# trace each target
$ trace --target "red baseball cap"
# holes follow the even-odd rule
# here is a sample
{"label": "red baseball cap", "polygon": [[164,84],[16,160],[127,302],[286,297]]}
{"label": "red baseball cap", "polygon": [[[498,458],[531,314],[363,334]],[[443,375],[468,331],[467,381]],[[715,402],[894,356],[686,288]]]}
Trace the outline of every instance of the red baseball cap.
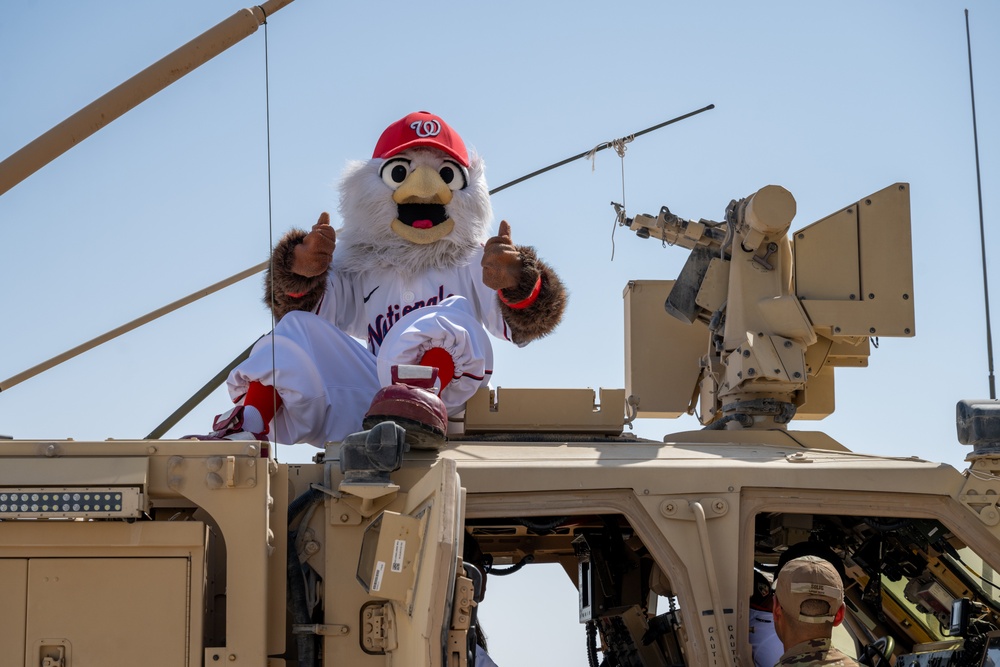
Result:
{"label": "red baseball cap", "polygon": [[409,114],[388,126],[379,138],[373,153],[373,158],[388,158],[412,147],[431,147],[444,151],[465,167],[469,166],[468,152],[460,136],[438,116],[425,111],[419,111]]}

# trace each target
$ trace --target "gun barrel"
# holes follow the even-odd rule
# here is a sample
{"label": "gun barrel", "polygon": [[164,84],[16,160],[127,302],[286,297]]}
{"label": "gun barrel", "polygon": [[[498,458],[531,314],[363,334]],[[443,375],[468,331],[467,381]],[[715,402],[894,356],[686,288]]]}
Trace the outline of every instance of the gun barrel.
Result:
{"label": "gun barrel", "polygon": [[629,228],[644,238],[655,237],[670,245],[676,245],[689,249],[700,247],[720,248],[725,239],[726,233],[725,228],[718,223],[704,219],[697,221],[682,219],[671,213],[667,207],[663,207],[657,217],[643,214],[638,214],[629,220]]}

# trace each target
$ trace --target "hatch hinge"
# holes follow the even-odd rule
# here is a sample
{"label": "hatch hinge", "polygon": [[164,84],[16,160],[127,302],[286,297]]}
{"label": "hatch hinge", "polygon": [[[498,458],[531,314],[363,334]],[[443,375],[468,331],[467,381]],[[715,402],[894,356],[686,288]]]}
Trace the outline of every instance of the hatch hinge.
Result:
{"label": "hatch hinge", "polygon": [[373,601],[362,606],[361,617],[360,642],[362,650],[369,654],[382,655],[397,648],[398,644],[394,612],[390,602],[384,601]]}
{"label": "hatch hinge", "polygon": [[295,624],[292,630],[293,634],[311,634],[321,636],[344,636],[348,634],[350,630],[348,625],[328,624]]}
{"label": "hatch hinge", "polygon": [[462,574],[464,568],[460,567],[457,575],[453,603],[452,621],[448,636],[448,667],[467,667],[468,663],[469,632],[475,621],[477,603],[477,584],[469,577]]}
{"label": "hatch hinge", "polygon": [[966,474],[966,481],[958,497],[959,502],[974,513],[983,523],[989,526],[997,526],[1000,522],[1000,511],[998,504],[1000,497],[1000,459],[989,457],[975,459]]}
{"label": "hatch hinge", "polygon": [[61,639],[59,640],[41,640],[39,647],[39,661],[38,663],[40,667],[66,667],[68,663],[68,650],[69,646],[67,640]]}

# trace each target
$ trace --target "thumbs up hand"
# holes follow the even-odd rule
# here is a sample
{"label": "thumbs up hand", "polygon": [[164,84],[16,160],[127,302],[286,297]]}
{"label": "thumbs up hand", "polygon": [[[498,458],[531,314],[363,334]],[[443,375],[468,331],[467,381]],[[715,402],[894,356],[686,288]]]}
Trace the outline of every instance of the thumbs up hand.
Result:
{"label": "thumbs up hand", "polygon": [[502,221],[499,228],[498,235],[489,239],[485,244],[482,262],[484,284],[494,290],[498,290],[514,288],[519,284],[523,266],[521,254],[512,242],[510,225],[507,221]]}
{"label": "thumbs up hand", "polygon": [[323,212],[316,223],[298,246],[294,250],[294,258],[292,266],[292,272],[299,276],[308,277],[316,276],[326,273],[332,260],[332,256],[335,248],[336,236],[335,230],[330,226],[329,213]]}

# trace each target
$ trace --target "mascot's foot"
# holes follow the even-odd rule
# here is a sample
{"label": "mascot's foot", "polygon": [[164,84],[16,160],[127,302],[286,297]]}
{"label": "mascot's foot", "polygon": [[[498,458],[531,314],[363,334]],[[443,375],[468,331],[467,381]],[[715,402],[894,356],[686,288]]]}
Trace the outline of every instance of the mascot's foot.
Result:
{"label": "mascot's foot", "polygon": [[447,436],[447,408],[435,392],[439,385],[437,368],[422,366],[401,365],[392,367],[393,384],[378,390],[363,421],[364,429],[370,429],[382,422],[389,421],[395,422],[406,430],[406,441],[413,449],[436,450],[441,448]]}
{"label": "mascot's foot", "polygon": [[243,420],[244,405],[239,405],[226,412],[216,416],[213,425],[213,431],[207,435],[186,435],[181,439],[214,440],[230,440],[268,441],[266,434],[262,433],[254,433],[243,430],[244,418]]}

